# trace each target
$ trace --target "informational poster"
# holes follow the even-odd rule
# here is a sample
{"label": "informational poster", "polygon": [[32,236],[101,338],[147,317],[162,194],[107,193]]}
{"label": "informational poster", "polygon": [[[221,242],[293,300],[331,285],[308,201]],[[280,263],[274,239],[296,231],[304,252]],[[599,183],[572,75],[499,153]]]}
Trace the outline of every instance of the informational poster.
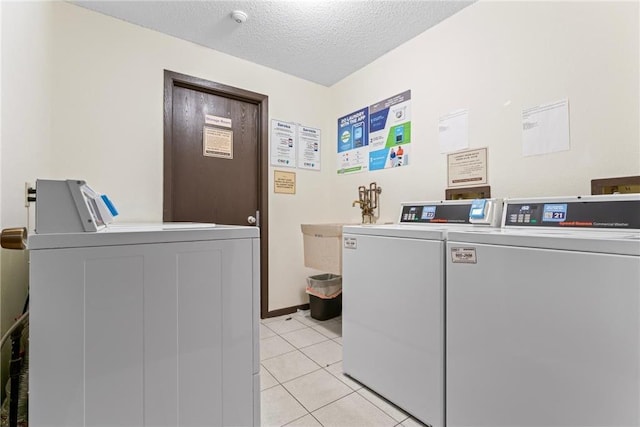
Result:
{"label": "informational poster", "polygon": [[337,168],[338,174],[347,174],[367,171],[369,162],[369,152],[368,123],[369,113],[368,108],[364,108],[338,119],[337,164]]}
{"label": "informational poster", "polygon": [[275,166],[286,167],[296,167],[296,124],[277,120],[272,120],[271,135],[271,164]]}
{"label": "informational poster", "polygon": [[522,115],[522,124],[523,134],[522,144],[523,156],[530,156],[570,150],[569,114],[568,99],[564,99],[556,102],[524,109]]}
{"label": "informational poster", "polygon": [[408,165],[411,145],[411,91],[409,90],[369,106],[369,171]]}
{"label": "informational poster", "polygon": [[298,168],[304,169],[319,170],[321,169],[320,162],[321,159],[320,154],[321,134],[321,130],[301,125],[297,126],[298,156]]}
{"label": "informational poster", "polygon": [[466,109],[454,111],[440,117],[438,130],[439,132],[439,137],[440,153],[447,153],[467,149],[469,145],[468,138],[468,110]]}
{"label": "informational poster", "polygon": [[204,126],[203,131],[203,155],[207,157],[215,157],[229,159],[233,159],[233,131],[209,126]]}
{"label": "informational poster", "polygon": [[296,176],[295,172],[290,172],[274,170],[274,193],[289,194],[295,194],[296,190]]}
{"label": "informational poster", "polygon": [[456,187],[473,186],[487,184],[487,148],[486,148],[454,153],[448,155],[448,187]]}

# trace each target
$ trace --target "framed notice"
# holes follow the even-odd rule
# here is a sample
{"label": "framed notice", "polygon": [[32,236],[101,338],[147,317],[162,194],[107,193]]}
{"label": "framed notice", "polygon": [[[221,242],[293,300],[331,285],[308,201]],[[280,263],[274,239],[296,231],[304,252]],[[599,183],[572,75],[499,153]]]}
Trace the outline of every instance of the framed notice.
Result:
{"label": "framed notice", "polygon": [[207,157],[215,157],[229,159],[233,159],[233,131],[210,126],[204,126],[203,133],[203,155]]}
{"label": "framed notice", "polygon": [[459,187],[481,185],[487,184],[487,147],[479,149],[453,153],[447,155],[448,163],[448,187]]}
{"label": "framed notice", "polygon": [[295,172],[289,172],[274,170],[274,193],[287,194],[295,194],[296,190],[296,176]]}

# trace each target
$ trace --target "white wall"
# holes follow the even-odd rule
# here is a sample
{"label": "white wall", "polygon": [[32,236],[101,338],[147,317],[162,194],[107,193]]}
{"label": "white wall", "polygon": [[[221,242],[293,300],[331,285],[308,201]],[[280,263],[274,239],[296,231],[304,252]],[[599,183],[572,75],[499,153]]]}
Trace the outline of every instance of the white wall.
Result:
{"label": "white wall", "polygon": [[[492,2],[480,1],[399,47],[330,88],[334,118],[330,132],[335,135],[337,117],[408,89],[412,89],[412,164],[406,167],[346,176],[334,176],[333,186],[337,197],[335,217],[356,219],[358,209],[350,207],[358,185],[376,181],[383,187],[381,220],[395,220],[400,201],[442,199],[447,185],[446,155],[440,153],[438,143],[438,120],[441,115],[460,108],[469,108],[469,148],[488,147],[488,175],[493,197],[516,197],[590,194],[590,179],[640,174],[639,99],[639,35],[638,2]],[[521,147],[521,108],[563,99],[569,98],[571,151],[523,158]]]}
{"label": "white wall", "polygon": [[[29,3],[1,2],[1,51],[2,57],[1,84],[2,92],[0,110],[1,114],[0,147],[2,154],[0,161],[0,227],[26,226],[27,212],[24,206],[24,182],[50,172],[51,141],[50,128],[50,48],[48,35],[50,31],[49,6]],[[6,331],[21,312],[26,298],[28,282],[26,252],[2,249],[0,253],[0,334]],[[7,372],[9,349],[7,345],[1,357],[2,361],[0,380],[3,395]]]}
{"label": "white wall", "polygon": [[[270,117],[321,128],[323,132],[322,173],[298,170],[296,196],[270,194],[270,310],[305,303],[305,277],[318,272],[303,267],[301,223],[360,221],[359,210],[350,206],[357,195],[357,186],[376,180],[382,187],[382,221],[395,221],[399,202],[407,199],[443,199],[446,182],[446,156],[438,152],[437,117],[454,109],[469,108],[471,148],[489,146],[489,180],[495,197],[553,195],[588,193],[591,178],[640,174],[638,84],[638,3],[516,2],[479,2],[396,49],[332,87],[328,88],[62,2],[3,3],[2,17],[1,220],[4,227],[26,225],[26,216],[22,202],[24,181],[42,177],[58,178],[81,177],[114,198],[122,213],[121,221],[162,219],[163,69],[167,69],[269,95]],[[336,175],[336,118],[407,89],[412,89],[412,165],[403,168],[345,176]],[[525,158],[521,154],[521,108],[568,97],[571,111],[571,151]]]}
{"label": "white wall", "polygon": [[[15,178],[6,167],[11,164],[22,165],[37,154],[40,162],[29,167],[32,177],[85,178],[93,187],[110,195],[122,213],[119,221],[160,221],[162,217],[163,125],[163,70],[166,69],[269,95],[270,117],[328,129],[328,88],[273,70],[62,2],[47,3],[39,2],[26,5],[22,3],[11,4],[4,10],[3,25],[13,22],[6,32],[15,57],[24,73],[5,76],[4,84],[17,87],[3,98],[5,120],[9,117],[5,106],[20,102],[25,107],[13,113],[14,133],[28,123],[31,133],[40,135],[38,148],[24,145],[26,137],[7,139],[10,129],[3,129],[3,224],[23,225],[24,217],[21,205],[25,173]],[[300,223],[321,220],[327,208],[319,202],[325,199],[332,170],[326,168],[322,173],[297,170],[298,187],[296,196],[270,194],[270,310],[305,303],[304,279],[311,272],[303,266]],[[42,92],[50,91],[51,105],[18,92],[18,87],[27,87],[35,81],[44,81]],[[50,56],[47,66],[34,67],[29,61],[35,61],[30,43],[44,43]],[[27,18],[33,14],[46,16],[47,25],[43,27]],[[33,112],[45,109],[44,117],[33,117]],[[332,159],[331,153],[325,150],[326,164]],[[19,38],[30,31],[34,34],[31,38]],[[269,170],[272,189],[273,170]]]}

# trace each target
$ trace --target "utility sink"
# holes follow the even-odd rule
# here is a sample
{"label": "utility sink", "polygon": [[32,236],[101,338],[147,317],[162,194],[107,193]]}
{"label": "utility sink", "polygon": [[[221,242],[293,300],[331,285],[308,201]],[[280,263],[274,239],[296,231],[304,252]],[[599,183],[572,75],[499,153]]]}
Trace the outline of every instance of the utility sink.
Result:
{"label": "utility sink", "polygon": [[319,270],[324,272],[342,275],[342,227],[350,224],[334,223],[332,224],[302,224],[301,229],[303,234],[304,248],[304,266]]}

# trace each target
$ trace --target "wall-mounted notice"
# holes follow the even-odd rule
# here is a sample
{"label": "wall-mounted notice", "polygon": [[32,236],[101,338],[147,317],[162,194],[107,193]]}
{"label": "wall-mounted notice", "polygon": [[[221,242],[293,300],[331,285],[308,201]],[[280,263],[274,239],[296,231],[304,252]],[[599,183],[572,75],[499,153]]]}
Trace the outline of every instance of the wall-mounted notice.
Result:
{"label": "wall-mounted notice", "polygon": [[320,154],[321,132],[322,130],[300,125],[297,128],[298,152],[298,168],[316,170],[320,170]]}
{"label": "wall-mounted notice", "polygon": [[569,116],[568,99],[564,99],[556,102],[523,109],[522,118],[522,124],[523,134],[522,144],[523,156],[529,156],[569,150],[570,146]]}
{"label": "wall-mounted notice", "polygon": [[296,125],[293,123],[285,122],[273,119],[272,121],[271,134],[271,164],[275,166],[288,167],[296,167]]}
{"label": "wall-mounted notice", "polygon": [[411,137],[411,91],[409,90],[369,106],[369,170],[377,170],[394,167],[405,166],[409,164],[409,160]]}
{"label": "wall-mounted notice", "polygon": [[440,117],[438,130],[439,132],[439,137],[440,153],[447,153],[468,148],[468,109],[462,109],[460,110],[454,111]]}
{"label": "wall-mounted notice", "polygon": [[209,126],[204,126],[203,131],[203,155],[207,157],[215,157],[229,159],[233,159],[233,131]]}
{"label": "wall-mounted notice", "polygon": [[296,190],[296,176],[295,172],[289,172],[274,170],[274,193],[289,194],[295,194]]}
{"label": "wall-mounted notice", "polygon": [[229,118],[222,117],[211,115],[206,114],[205,117],[205,123],[211,125],[229,128],[233,127],[232,126],[232,120]]}
{"label": "wall-mounted notice", "polygon": [[337,148],[337,170],[338,174],[346,174],[366,171],[368,168],[369,155],[368,122],[369,111],[367,107],[357,111],[338,119]]}
{"label": "wall-mounted notice", "polygon": [[472,186],[484,184],[488,183],[487,176],[487,148],[486,148],[454,153],[448,155],[448,187]]}

